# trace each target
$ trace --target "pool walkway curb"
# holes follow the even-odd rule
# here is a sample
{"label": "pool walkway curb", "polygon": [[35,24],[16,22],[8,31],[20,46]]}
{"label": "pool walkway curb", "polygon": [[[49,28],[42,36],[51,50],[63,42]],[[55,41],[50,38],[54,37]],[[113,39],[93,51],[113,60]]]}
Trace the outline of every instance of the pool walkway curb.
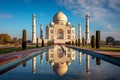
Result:
{"label": "pool walkway curb", "polygon": [[5,54],[1,54],[0,57],[0,66],[7,63],[17,60],[21,58],[23,58],[35,52],[37,52],[43,50],[44,52],[44,49],[48,49],[50,46],[46,47],[38,48],[34,49],[30,49],[17,52],[13,52]]}
{"label": "pool walkway curb", "polygon": [[[74,46],[70,46],[70,47],[74,47],[80,49],[86,50],[94,52],[105,55],[112,57],[119,58],[120,60],[120,52],[107,51],[95,50],[94,49],[82,48]],[[69,46],[68,44],[67,46]]]}
{"label": "pool walkway curb", "polygon": [[[110,55],[110,52],[109,54],[105,54],[108,52],[104,53],[106,52],[101,53],[99,52],[98,54],[98,52],[85,49],[79,48],[81,47],[70,46],[66,45],[66,47],[71,48],[79,52],[84,52],[82,53],[88,54],[95,57],[99,58],[105,61],[109,62],[118,66],[120,66],[120,57],[119,56],[115,57],[117,56]],[[112,53],[111,52],[111,54],[112,54]]]}

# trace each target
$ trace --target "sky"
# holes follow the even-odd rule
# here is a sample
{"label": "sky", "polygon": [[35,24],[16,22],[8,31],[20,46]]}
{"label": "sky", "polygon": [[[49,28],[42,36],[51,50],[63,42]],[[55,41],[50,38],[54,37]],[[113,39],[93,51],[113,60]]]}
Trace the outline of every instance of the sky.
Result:
{"label": "sky", "polygon": [[54,15],[59,11],[59,9],[67,16],[68,20],[76,29],[76,37],[77,35],[78,25],[80,22],[82,31],[82,37],[86,36],[85,35],[85,15],[88,14],[89,14],[90,24],[90,35],[95,35],[96,30],[100,30],[101,34],[101,39],[105,41],[106,37],[111,36],[116,40],[120,40],[120,0],[0,0],[0,34],[6,33],[10,35],[13,39],[14,37],[21,38],[22,36],[22,30],[25,29],[27,30],[27,39],[31,40],[32,32],[32,14],[36,14],[36,21],[37,27],[36,25],[37,32],[37,36],[39,39],[40,33],[40,26],[41,22],[43,25],[44,37],[45,35],[45,29],[46,25],[50,25],[49,24],[52,20]]}

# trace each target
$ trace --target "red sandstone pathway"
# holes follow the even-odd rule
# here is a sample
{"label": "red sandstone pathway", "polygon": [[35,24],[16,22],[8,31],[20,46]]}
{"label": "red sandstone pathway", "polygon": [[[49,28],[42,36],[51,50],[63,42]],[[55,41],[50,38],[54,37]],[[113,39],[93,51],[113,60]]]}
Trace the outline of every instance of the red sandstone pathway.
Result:
{"label": "red sandstone pathway", "polygon": [[31,49],[17,52],[14,52],[3,54],[0,55],[0,65],[2,65],[9,62],[20,59],[21,58],[26,57],[28,55],[33,53],[34,52],[40,51],[41,50],[45,48],[38,48],[36,49]]}
{"label": "red sandstone pathway", "polygon": [[[89,50],[90,51],[96,52],[96,53],[103,54],[103,55],[107,55],[112,57],[115,57],[120,59],[120,52],[113,52],[113,51],[102,51],[102,50],[94,50],[95,49],[81,48],[85,50]],[[79,48],[79,47],[76,47],[76,48]],[[74,46],[75,47],[75,46]]]}
{"label": "red sandstone pathway", "polygon": [[113,57],[120,58],[120,52],[107,51],[97,50],[89,49],[85,49],[84,47],[85,50],[89,50],[97,53],[107,55]]}

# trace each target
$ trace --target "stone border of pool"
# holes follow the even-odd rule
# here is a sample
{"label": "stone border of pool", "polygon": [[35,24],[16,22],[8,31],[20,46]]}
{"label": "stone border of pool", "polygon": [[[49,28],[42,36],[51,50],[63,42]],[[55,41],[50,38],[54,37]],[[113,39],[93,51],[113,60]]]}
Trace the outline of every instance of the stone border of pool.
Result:
{"label": "stone border of pool", "polygon": [[[79,47],[66,45],[66,47],[71,48],[75,50],[80,51],[84,53],[89,54],[92,56],[94,56],[100,58],[101,58],[101,59],[116,65],[119,66],[120,66],[120,53],[113,52],[105,51],[94,51],[90,49],[83,49]],[[111,55],[114,53],[119,54],[119,56],[117,55],[118,56],[114,55]]]}
{"label": "stone border of pool", "polygon": [[48,50],[54,46],[46,46],[48,47],[44,47],[35,49],[26,50],[18,52],[14,53],[16,52],[5,54],[7,55],[0,55],[0,65],[1,63],[0,68],[0,75],[7,71],[11,70],[13,68],[18,65],[23,61],[28,60],[35,56]]}

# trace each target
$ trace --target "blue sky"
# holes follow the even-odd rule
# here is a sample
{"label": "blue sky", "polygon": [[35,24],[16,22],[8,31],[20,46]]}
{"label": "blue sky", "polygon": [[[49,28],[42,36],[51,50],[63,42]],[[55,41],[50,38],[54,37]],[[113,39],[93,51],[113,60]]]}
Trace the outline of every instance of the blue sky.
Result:
{"label": "blue sky", "polygon": [[27,30],[27,38],[30,39],[31,39],[32,26],[32,14],[36,13],[37,23],[37,36],[38,38],[40,34],[39,31],[40,27],[39,27],[41,22],[42,23],[44,28],[51,22],[53,17],[57,12],[60,9],[67,15],[68,19],[69,23],[70,21],[72,25],[75,26],[77,33],[77,27],[78,23],[81,23],[82,32],[82,36],[84,37],[85,31],[85,15],[87,12],[90,16],[90,33],[91,35],[95,34],[96,29],[101,31],[101,37],[104,41],[107,36],[113,36],[116,40],[120,40],[120,0],[0,0],[0,34],[2,33],[6,33],[11,35],[11,37],[15,37],[20,38],[22,37],[22,30],[25,29]]}

